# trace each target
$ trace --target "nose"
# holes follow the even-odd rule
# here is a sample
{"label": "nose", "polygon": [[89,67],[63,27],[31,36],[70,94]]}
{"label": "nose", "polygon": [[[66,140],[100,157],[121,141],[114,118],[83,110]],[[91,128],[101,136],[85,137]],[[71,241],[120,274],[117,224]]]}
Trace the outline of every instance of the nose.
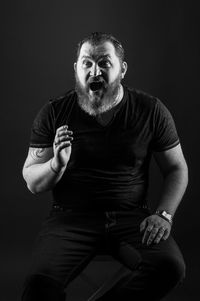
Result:
{"label": "nose", "polygon": [[92,64],[94,65],[91,67],[90,75],[93,76],[97,76],[101,75],[101,69],[98,64],[94,63],[96,64]]}

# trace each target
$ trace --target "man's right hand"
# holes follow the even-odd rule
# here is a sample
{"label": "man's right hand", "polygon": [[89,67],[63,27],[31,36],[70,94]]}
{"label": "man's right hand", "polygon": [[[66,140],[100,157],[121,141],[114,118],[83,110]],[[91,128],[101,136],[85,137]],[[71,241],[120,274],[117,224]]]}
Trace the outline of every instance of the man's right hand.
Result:
{"label": "man's right hand", "polygon": [[54,141],[53,148],[54,156],[52,160],[52,165],[55,170],[59,172],[63,167],[66,167],[71,155],[71,142],[73,139],[72,134],[73,136],[73,132],[68,130],[68,126],[67,125],[63,125],[65,126],[62,126],[57,129]]}

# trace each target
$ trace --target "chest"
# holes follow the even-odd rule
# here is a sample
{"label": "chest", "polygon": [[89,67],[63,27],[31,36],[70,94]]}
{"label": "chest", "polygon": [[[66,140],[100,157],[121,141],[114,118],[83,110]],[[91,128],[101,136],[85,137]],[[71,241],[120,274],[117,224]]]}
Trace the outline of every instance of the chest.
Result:
{"label": "chest", "polygon": [[70,116],[69,114],[66,120],[62,120],[62,124],[68,124],[69,129],[73,131],[73,137],[71,159],[70,157],[69,167],[86,168],[94,167],[99,168],[120,168],[135,167],[144,163],[150,152],[150,148],[152,137],[151,129],[150,128],[148,118],[131,118],[122,110],[116,114],[112,114],[100,121],[93,117],[89,116],[85,113],[79,110],[75,110]]}
{"label": "chest", "polygon": [[123,166],[135,166],[142,163],[145,159],[148,153],[150,137],[146,140],[133,129],[124,130],[122,129],[115,130],[101,129],[97,129],[89,130],[77,131],[74,134],[74,139],[72,145],[72,152],[70,162],[71,166],[76,167],[84,167],[109,168],[115,168]]}

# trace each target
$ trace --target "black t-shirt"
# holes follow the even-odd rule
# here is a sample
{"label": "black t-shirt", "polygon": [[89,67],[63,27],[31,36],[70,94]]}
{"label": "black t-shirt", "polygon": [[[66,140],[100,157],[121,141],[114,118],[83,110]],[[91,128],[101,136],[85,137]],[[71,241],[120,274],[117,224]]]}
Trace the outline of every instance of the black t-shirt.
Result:
{"label": "black t-shirt", "polygon": [[45,104],[36,117],[34,121],[31,133],[30,147],[52,147],[57,127],[68,124],[69,130],[73,130],[72,153],[65,172],[60,180],[52,190],[54,202],[63,203],[66,207],[73,208],[80,208],[100,210],[128,210],[145,202],[147,194],[148,184],[148,174],[150,161],[152,152],[160,152],[171,148],[179,144],[179,140],[173,119],[169,111],[160,100],[141,91],[135,89],[131,89],[124,86],[124,95],[122,100],[115,108],[112,120],[105,126],[101,125],[95,117],[89,115],[80,108],[77,101],[77,95],[75,91],[71,90],[61,97],[51,100]]}

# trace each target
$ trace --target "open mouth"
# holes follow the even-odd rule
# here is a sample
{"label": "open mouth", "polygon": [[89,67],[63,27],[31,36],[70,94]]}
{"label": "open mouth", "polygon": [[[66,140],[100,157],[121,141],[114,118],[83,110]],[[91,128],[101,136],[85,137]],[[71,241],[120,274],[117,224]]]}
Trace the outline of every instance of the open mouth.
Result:
{"label": "open mouth", "polygon": [[91,82],[89,86],[92,91],[97,91],[103,88],[103,82],[99,81],[95,81],[97,82]]}

